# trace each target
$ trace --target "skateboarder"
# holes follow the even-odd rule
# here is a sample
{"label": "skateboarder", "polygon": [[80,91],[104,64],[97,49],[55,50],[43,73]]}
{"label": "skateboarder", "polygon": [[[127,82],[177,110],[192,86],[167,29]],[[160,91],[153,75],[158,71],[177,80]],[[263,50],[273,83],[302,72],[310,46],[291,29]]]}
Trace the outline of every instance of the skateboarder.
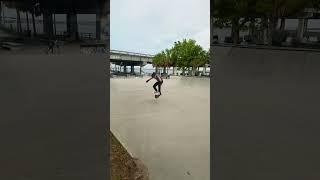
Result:
{"label": "skateboarder", "polygon": [[[155,93],[158,92],[160,93],[159,95],[161,95],[161,87],[162,83],[163,85],[163,80],[160,75],[159,75],[154,72],[153,72],[150,79],[149,79],[145,82],[148,83],[151,79],[155,79],[157,81],[153,86],[153,87],[155,91]],[[156,87],[158,86],[158,91]]]}

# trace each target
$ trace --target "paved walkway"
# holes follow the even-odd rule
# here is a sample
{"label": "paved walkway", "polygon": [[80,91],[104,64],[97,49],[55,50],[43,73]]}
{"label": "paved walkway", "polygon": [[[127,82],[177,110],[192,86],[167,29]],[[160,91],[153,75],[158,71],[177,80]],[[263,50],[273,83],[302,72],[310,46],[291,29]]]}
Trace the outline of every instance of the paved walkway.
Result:
{"label": "paved walkway", "polygon": [[7,33],[4,31],[0,29],[0,40],[1,38],[12,37],[12,35],[11,35],[8,33]]}
{"label": "paved walkway", "polygon": [[154,82],[145,83],[146,79],[138,78],[132,79],[111,79],[111,129],[132,155],[142,160],[149,169],[150,179],[155,180],[209,180],[210,164],[210,120],[209,79],[190,78],[165,80],[163,87],[163,95],[158,99],[154,99],[152,86]]}

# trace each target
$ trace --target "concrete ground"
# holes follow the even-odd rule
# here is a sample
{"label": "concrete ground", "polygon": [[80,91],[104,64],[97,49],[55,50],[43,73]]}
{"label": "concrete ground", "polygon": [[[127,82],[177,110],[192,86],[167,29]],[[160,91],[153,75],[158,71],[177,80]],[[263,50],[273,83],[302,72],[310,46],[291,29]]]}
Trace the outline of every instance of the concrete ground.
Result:
{"label": "concrete ground", "polygon": [[107,115],[106,92],[106,79],[104,71],[105,58],[95,57],[88,57],[80,55],[70,55],[61,57],[34,55],[0,55],[0,77],[1,81],[0,96],[0,140],[1,144],[0,153],[0,180],[7,180],[90,180],[107,179],[107,167],[106,163],[107,155],[106,133],[108,133]]}
{"label": "concrete ground", "polygon": [[158,99],[154,98],[152,86],[154,81],[145,84],[146,78],[138,78],[118,79],[112,78],[110,84],[111,112],[111,130],[115,135],[133,156],[142,160],[148,168],[150,175],[150,179],[155,180],[173,179],[176,180],[209,180],[210,168],[210,99],[210,80],[207,78],[199,78],[165,79],[162,92],[164,94]]}
{"label": "concrete ground", "polygon": [[[8,51],[10,50],[5,50],[0,48],[0,55],[11,55],[11,54],[15,55],[19,54],[26,55],[46,55],[46,51],[48,47],[47,45],[43,43],[44,44],[29,45],[31,44],[21,44],[23,45],[19,48],[21,49],[14,50]],[[58,56],[75,54],[79,54],[81,53],[80,48],[80,43],[68,43],[70,44],[66,44],[60,47],[60,55],[55,47],[54,51],[56,53],[54,54],[49,53],[50,56]]]}
{"label": "concrete ground", "polygon": [[7,37],[11,37],[11,35],[7,33],[0,29],[0,39],[3,38]]}

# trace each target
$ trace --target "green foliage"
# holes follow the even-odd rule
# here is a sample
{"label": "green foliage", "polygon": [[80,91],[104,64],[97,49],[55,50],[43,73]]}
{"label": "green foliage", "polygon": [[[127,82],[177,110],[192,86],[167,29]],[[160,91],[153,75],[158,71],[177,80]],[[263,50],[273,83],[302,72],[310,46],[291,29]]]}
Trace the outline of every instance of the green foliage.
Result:
{"label": "green foliage", "polygon": [[166,50],[162,51],[154,56],[153,59],[153,65],[157,67],[169,67],[173,65],[172,58],[171,59],[172,50],[170,49],[164,49]]}
{"label": "green foliage", "polygon": [[198,67],[203,66],[209,62],[209,53],[203,49],[200,45],[196,44],[196,41],[189,39],[190,40],[185,39],[184,38],[182,42],[179,41],[174,43],[174,46],[170,49],[166,49],[157,54],[153,57],[153,65],[157,67],[169,67],[174,66],[179,68],[192,67]]}
{"label": "green foliage", "polygon": [[215,3],[215,8],[213,12],[214,13],[213,15],[215,19],[214,21],[215,25],[219,27],[223,27],[233,25],[233,27],[239,29],[243,28],[246,22],[248,22],[250,17],[252,16],[256,16],[254,9],[255,1],[257,0],[217,0]]}
{"label": "green foliage", "polygon": [[320,8],[320,0],[215,0],[213,15],[214,19],[214,23],[216,27],[232,27],[232,35],[234,42],[238,43],[236,41],[239,35],[239,30],[243,30],[247,28],[246,25],[248,21],[254,22],[258,18],[262,18],[264,22],[270,22],[261,26],[264,28],[269,28],[269,37],[271,35],[277,25],[278,19],[297,15],[302,12],[305,8]]}

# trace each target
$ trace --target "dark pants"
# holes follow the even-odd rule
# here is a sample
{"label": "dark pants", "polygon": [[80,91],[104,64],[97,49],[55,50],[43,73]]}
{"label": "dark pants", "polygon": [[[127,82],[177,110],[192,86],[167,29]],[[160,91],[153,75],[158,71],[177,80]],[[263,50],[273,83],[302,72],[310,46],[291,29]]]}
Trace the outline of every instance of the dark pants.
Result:
{"label": "dark pants", "polygon": [[48,52],[49,54],[50,50],[53,55],[53,49],[54,47],[53,46],[49,46],[47,50],[47,54]]}
{"label": "dark pants", "polygon": [[[161,95],[161,86],[163,82],[161,81],[156,82],[153,86],[153,87],[155,91],[160,93]],[[158,86],[158,91],[156,87]]]}

